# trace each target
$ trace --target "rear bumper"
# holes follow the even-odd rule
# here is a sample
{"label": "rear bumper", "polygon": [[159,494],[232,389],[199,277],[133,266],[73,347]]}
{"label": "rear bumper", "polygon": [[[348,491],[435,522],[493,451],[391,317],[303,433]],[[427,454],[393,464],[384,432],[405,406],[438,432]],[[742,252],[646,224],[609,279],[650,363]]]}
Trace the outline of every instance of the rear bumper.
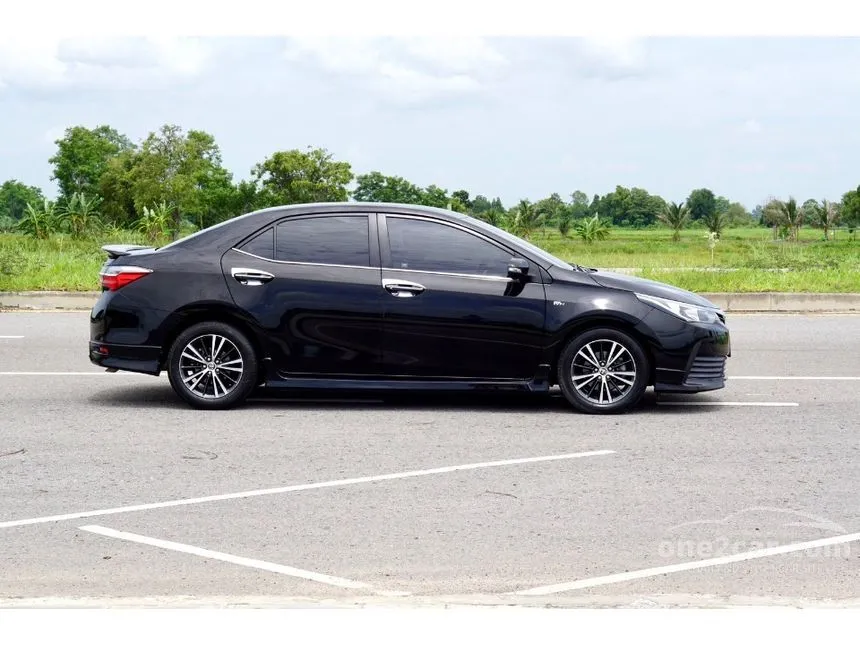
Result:
{"label": "rear bumper", "polygon": [[157,346],[133,345],[127,345],[89,341],[89,358],[92,363],[104,368],[142,373],[156,376],[160,374],[160,360],[161,348]]}

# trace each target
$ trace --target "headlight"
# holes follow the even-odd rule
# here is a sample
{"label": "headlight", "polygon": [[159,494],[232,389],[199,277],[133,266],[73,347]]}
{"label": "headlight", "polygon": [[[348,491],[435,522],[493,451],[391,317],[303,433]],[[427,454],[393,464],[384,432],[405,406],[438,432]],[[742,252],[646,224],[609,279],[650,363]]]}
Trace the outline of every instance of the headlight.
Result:
{"label": "headlight", "polygon": [[697,322],[710,323],[717,322],[719,318],[717,309],[701,307],[695,305],[644,294],[636,293],[635,295],[639,300],[658,307],[678,317],[688,321]]}

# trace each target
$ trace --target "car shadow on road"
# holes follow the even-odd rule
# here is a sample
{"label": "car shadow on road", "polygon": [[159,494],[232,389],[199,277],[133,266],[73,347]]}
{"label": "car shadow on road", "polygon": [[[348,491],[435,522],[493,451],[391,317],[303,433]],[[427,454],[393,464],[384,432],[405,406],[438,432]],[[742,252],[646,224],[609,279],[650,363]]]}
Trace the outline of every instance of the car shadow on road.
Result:
{"label": "car shadow on road", "polygon": [[[234,411],[246,409],[284,409],[296,408],[318,410],[390,410],[397,409],[451,411],[471,411],[485,413],[576,414],[558,390],[547,393],[475,392],[441,393],[437,392],[316,392],[259,391]],[[134,409],[190,409],[187,405],[177,397],[167,383],[146,385],[123,386],[102,390],[89,396],[89,401],[98,405]],[[684,415],[705,413],[709,408],[702,406],[662,406],[657,404],[658,397],[649,389],[631,413],[640,414]],[[701,398],[689,400],[706,400]]]}

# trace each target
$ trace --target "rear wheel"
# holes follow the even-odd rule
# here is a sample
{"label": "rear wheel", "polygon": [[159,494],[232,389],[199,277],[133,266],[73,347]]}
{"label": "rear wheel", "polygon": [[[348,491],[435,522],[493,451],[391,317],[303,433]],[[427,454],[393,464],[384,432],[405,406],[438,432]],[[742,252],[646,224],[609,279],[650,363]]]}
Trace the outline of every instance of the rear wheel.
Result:
{"label": "rear wheel", "polygon": [[257,383],[258,363],[253,347],[245,335],[233,326],[218,322],[206,322],[196,324],[183,331],[175,340],[168,355],[168,376],[173,389],[181,398],[194,407],[205,409],[227,409],[242,403],[254,389]]}
{"label": "rear wheel", "polygon": [[639,402],[648,384],[650,369],[647,356],[639,343],[628,334],[612,328],[599,328],[585,331],[572,339],[563,350],[559,358],[557,379],[563,394],[570,404],[580,411],[596,414],[624,413]]}

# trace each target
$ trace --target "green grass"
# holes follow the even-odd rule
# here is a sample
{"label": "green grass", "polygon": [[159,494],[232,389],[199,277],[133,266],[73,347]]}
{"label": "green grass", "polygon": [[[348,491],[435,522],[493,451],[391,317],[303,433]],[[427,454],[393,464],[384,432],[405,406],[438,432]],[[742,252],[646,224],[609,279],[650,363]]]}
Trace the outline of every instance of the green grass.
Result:
{"label": "green grass", "polygon": [[[823,242],[821,230],[802,229],[799,243],[773,241],[771,230],[762,228],[733,229],[725,231],[715,250],[713,261],[702,229],[685,230],[679,243],[673,242],[667,229],[639,230],[614,228],[608,240],[587,244],[575,238],[564,238],[555,230],[536,230],[530,241],[560,257],[586,266],[635,269],[637,274],[699,292],[755,292],[778,291],[805,292],[860,292],[860,241],[850,240],[846,231],[839,231],[834,240]],[[98,290],[98,272],[106,256],[100,248],[105,243],[146,243],[139,233],[115,231],[90,240],[73,240],[65,236],[56,236],[44,241],[11,234],[0,234],[0,291],[59,290],[60,291]]]}
{"label": "green grass", "polygon": [[0,291],[94,291],[99,289],[98,273],[107,256],[99,247],[108,243],[146,243],[138,233],[129,232],[120,234],[107,235],[96,240],[73,240],[64,236],[55,236],[47,240],[38,240],[20,235],[0,234]]}

